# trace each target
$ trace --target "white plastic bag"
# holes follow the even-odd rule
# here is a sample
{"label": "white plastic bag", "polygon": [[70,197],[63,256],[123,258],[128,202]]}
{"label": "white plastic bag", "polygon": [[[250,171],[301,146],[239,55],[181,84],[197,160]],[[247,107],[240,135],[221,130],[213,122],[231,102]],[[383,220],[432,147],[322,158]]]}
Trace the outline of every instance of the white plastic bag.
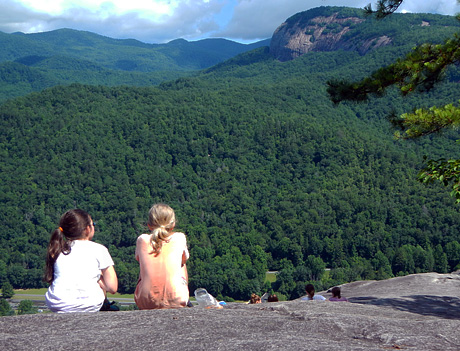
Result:
{"label": "white plastic bag", "polygon": [[194,293],[196,300],[198,303],[199,307],[208,308],[222,308],[222,307],[211,294],[208,293],[206,289],[202,288],[197,288]]}

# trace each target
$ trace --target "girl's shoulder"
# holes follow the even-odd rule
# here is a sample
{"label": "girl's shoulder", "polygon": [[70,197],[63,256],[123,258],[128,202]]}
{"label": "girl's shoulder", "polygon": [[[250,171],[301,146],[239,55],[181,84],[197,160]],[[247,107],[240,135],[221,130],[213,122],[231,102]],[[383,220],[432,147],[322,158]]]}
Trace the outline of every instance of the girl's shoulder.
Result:
{"label": "girl's shoulder", "polygon": [[95,242],[91,240],[74,240],[71,245],[73,246],[71,247],[84,247],[85,249],[90,248],[100,249],[105,248],[105,249],[107,248],[103,245],[99,243]]}
{"label": "girl's shoulder", "polygon": [[[177,241],[186,240],[185,234],[181,232],[173,232],[167,240],[168,241]],[[138,236],[137,241],[139,243],[150,243],[152,235],[153,234],[142,234]]]}
{"label": "girl's shoulder", "polygon": [[172,237],[179,238],[185,238],[185,234],[181,232],[175,232],[171,235],[171,239]]}
{"label": "girl's shoulder", "polygon": [[89,240],[76,240],[72,242],[71,247],[71,252],[75,253],[77,255],[94,255],[98,256],[101,255],[105,255],[109,252],[107,248],[103,245],[99,243]]}
{"label": "girl's shoulder", "polygon": [[138,242],[150,242],[152,234],[142,234],[138,236],[137,241]]}
{"label": "girl's shoulder", "polygon": [[186,237],[184,233],[180,232],[174,232],[170,237],[168,241],[181,241],[186,242]]}

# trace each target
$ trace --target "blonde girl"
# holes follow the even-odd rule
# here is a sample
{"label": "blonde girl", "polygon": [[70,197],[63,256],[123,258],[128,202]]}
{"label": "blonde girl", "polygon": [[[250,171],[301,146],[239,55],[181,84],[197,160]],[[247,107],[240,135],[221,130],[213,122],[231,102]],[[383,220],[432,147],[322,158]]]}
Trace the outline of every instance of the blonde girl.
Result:
{"label": "blonde girl", "polygon": [[94,312],[99,311],[105,299],[105,292],[107,291],[113,294],[117,291],[118,283],[113,261],[107,249],[102,245],[91,241],[94,235],[94,224],[89,214],[80,209],[72,209],[63,214],[59,223],[59,227],[52,232],[47,252],[45,274],[44,279],[47,283],[51,284],[45,296],[47,306],[51,311],[60,313],[73,312]]}
{"label": "blonde girl", "polygon": [[185,234],[174,231],[176,222],[174,210],[166,204],[154,204],[149,212],[148,221],[149,234],[142,234],[137,238],[135,257],[140,266],[140,274],[135,293],[135,301],[139,309],[184,308],[189,300],[188,279],[186,265],[189,255]]}

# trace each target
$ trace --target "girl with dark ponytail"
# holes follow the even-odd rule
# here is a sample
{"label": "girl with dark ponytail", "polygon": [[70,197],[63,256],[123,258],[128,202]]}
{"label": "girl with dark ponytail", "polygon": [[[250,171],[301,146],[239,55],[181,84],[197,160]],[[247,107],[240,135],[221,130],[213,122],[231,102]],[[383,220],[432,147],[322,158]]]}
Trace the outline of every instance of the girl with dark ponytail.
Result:
{"label": "girl with dark ponytail", "polygon": [[174,231],[176,222],[174,210],[170,206],[163,204],[156,204],[150,209],[148,222],[149,234],[142,234],[137,238],[135,257],[140,265],[140,274],[135,293],[135,301],[139,309],[179,308],[186,306],[189,300],[188,280],[186,262],[189,257],[185,234]]}
{"label": "girl with dark ponytail", "polygon": [[99,311],[105,299],[105,292],[116,293],[118,286],[118,282],[113,261],[108,251],[104,246],[91,241],[94,235],[94,224],[89,214],[80,209],[73,209],[68,211],[61,217],[58,228],[52,232],[47,252],[44,280],[51,285],[45,295],[47,305],[51,311],[60,313],[69,312],[92,312]]}

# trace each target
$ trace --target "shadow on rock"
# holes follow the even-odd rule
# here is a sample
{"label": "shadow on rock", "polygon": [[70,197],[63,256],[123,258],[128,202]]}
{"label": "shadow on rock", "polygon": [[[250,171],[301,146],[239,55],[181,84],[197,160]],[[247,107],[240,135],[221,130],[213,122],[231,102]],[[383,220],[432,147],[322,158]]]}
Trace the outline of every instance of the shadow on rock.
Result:
{"label": "shadow on rock", "polygon": [[349,299],[350,303],[368,304],[382,306],[392,307],[399,310],[418,314],[426,316],[433,316],[448,319],[456,319],[460,320],[460,298],[448,296],[413,295],[408,296],[404,296],[400,298],[385,298],[363,297],[354,297]]}

